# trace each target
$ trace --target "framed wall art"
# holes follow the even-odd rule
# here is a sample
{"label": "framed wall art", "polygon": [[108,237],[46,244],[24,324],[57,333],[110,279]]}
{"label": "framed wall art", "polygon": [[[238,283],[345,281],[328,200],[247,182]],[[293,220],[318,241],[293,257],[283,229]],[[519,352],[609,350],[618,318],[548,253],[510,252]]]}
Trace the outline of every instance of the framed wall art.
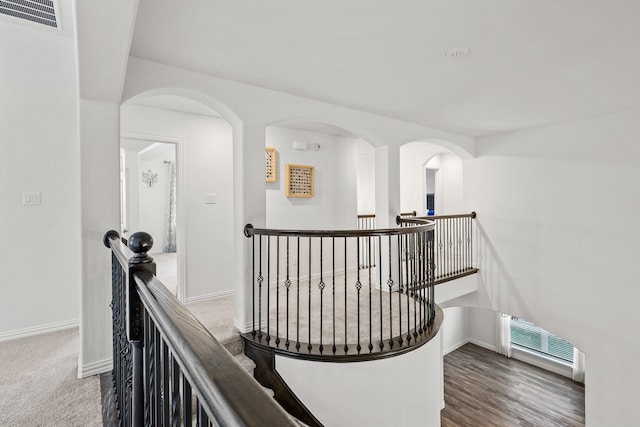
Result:
{"label": "framed wall art", "polygon": [[294,198],[309,198],[314,197],[314,166],[309,166],[290,164],[286,164],[286,196]]}
{"label": "framed wall art", "polygon": [[271,148],[267,147],[265,150],[265,182],[276,182],[276,170],[277,166],[276,157],[277,156],[275,148]]}

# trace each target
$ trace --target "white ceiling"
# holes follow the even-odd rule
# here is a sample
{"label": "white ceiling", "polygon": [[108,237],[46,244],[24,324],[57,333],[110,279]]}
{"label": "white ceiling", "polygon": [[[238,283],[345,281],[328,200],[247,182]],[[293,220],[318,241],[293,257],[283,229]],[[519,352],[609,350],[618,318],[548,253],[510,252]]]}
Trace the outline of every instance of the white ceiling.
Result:
{"label": "white ceiling", "polygon": [[[476,136],[596,115],[638,107],[640,102],[640,3],[636,0],[402,0],[326,0],[314,2],[295,0],[271,0],[267,2],[182,0],[164,1],[140,0],[131,55],[247,83],[402,119],[450,131]],[[445,57],[445,51],[457,45],[471,48],[469,56],[457,59]]]}
{"label": "white ceiling", "polygon": [[[325,0],[313,3],[296,0],[271,0],[267,2],[182,0],[140,0],[130,55],[209,74],[463,134],[478,136],[610,113],[640,107],[640,0],[405,0]],[[56,34],[73,36],[72,0],[58,0],[62,31],[42,28]],[[152,106],[211,116],[211,112],[176,99],[159,99]],[[462,58],[448,58],[445,51],[457,46],[469,46],[470,54]],[[10,17],[1,17],[6,24],[26,25]],[[337,130],[323,132],[340,134]]]}

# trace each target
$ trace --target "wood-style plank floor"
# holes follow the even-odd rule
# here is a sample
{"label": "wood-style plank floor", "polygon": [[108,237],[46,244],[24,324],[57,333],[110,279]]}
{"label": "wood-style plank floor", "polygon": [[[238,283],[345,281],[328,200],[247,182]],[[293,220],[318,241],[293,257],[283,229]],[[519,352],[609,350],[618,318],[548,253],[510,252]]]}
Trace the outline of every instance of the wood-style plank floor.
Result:
{"label": "wood-style plank floor", "polygon": [[444,379],[446,408],[441,411],[441,427],[499,427],[526,426],[531,427],[584,426],[585,420],[584,386],[567,378],[497,354],[491,351],[472,344],[467,344],[444,357]]}

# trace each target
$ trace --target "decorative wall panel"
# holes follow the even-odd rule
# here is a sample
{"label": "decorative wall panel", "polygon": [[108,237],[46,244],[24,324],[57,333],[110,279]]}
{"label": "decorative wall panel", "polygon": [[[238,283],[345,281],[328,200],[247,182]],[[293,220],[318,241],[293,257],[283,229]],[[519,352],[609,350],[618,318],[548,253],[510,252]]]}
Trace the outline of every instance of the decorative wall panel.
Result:
{"label": "decorative wall panel", "polygon": [[276,159],[277,154],[275,148],[265,148],[265,182],[276,182],[277,178],[276,173],[277,164]]}
{"label": "decorative wall panel", "polygon": [[286,197],[310,198],[314,196],[314,166],[309,166],[290,164],[286,164]]}

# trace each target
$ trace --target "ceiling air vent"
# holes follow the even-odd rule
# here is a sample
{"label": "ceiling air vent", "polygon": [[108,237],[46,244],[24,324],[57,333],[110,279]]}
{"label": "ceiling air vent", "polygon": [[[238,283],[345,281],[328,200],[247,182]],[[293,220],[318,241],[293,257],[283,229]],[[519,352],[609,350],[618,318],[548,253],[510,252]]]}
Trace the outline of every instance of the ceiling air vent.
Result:
{"label": "ceiling air vent", "polygon": [[58,29],[58,24],[55,12],[54,2],[50,0],[0,0],[0,14],[6,15],[44,25]]}

